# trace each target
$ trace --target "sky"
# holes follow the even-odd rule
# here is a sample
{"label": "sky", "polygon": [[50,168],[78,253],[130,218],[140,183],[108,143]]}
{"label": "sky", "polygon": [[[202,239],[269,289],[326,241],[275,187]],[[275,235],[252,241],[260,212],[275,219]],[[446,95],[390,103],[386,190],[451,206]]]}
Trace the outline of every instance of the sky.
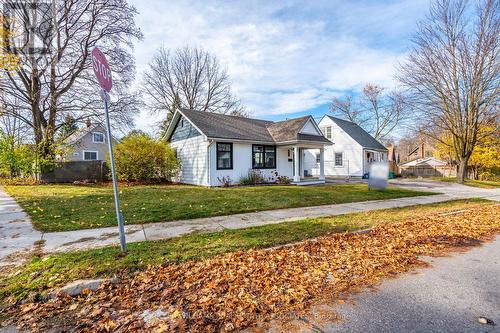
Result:
{"label": "sky", "polygon": [[[234,94],[240,98],[252,117],[273,120],[280,120],[310,114],[317,118],[327,113],[331,98],[358,92],[367,82],[393,89],[397,84],[394,79],[396,65],[405,58],[410,46],[410,39],[416,28],[417,22],[425,17],[429,7],[429,0],[372,1],[342,0],[265,1],[255,0],[236,1],[190,0],[130,0],[139,12],[136,22],[144,34],[144,40],[135,44],[134,53],[137,69],[137,84],[156,50],[161,46],[172,50],[185,46],[200,47],[215,55],[227,70],[230,77]],[[160,118],[144,110],[135,119],[136,127],[152,133]]]}

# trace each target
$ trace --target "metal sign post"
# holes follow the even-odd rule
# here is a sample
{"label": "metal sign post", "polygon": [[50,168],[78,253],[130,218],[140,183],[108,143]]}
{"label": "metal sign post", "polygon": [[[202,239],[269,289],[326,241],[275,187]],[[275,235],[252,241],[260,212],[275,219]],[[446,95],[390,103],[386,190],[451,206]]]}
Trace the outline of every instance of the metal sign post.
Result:
{"label": "metal sign post", "polygon": [[106,125],[108,146],[110,159],[111,169],[113,184],[115,206],[118,224],[119,230],[119,235],[122,254],[126,254],[126,247],[125,234],[123,220],[122,215],[120,209],[119,194],[118,189],[117,178],[115,168],[113,148],[109,116],[108,108],[109,98],[109,94],[104,90],[102,90],[105,111]]}
{"label": "metal sign post", "polygon": [[92,63],[95,75],[102,89],[102,98],[104,102],[108,146],[110,159],[113,184],[114,197],[115,207],[118,224],[121,249],[122,253],[126,254],[126,245],[124,225],[120,207],[118,187],[114,159],[112,138],[108,108],[110,100],[108,92],[112,89],[112,77],[110,68],[104,54],[96,47],[92,52]]}

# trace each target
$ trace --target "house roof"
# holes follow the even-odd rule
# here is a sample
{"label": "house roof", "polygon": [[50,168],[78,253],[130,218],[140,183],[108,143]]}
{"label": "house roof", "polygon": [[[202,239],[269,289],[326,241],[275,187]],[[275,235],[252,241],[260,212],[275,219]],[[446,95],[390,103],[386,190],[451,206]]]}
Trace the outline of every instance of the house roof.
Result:
{"label": "house roof", "polygon": [[[275,122],[244,117],[197,111],[185,109],[180,109],[180,113],[184,115],[199,130],[205,135],[210,138],[241,140],[275,143],[294,141],[311,141],[331,144],[328,140],[321,135],[302,134],[300,131],[310,119],[314,121],[310,116]],[[172,134],[173,126],[171,126],[171,131],[168,137]]]}
{"label": "house roof", "polygon": [[401,165],[402,167],[413,166],[442,166],[447,164],[446,162],[435,158],[436,157],[428,157],[430,158],[425,158],[423,159],[419,158],[405,163]]}
{"label": "house roof", "polygon": [[267,125],[273,122],[236,116],[225,115],[217,113],[196,111],[186,109],[182,109],[181,112],[185,116],[204,134],[208,137],[233,139],[242,140],[273,141],[273,139],[267,129]]}
{"label": "house roof", "polygon": [[377,140],[358,125],[356,123],[338,118],[328,115],[327,116],[333,121],[352,138],[364,148],[369,148],[377,150],[382,150],[387,151],[387,148],[383,145]]}
{"label": "house roof", "polygon": [[89,127],[80,128],[76,130],[68,136],[63,140],[63,144],[71,145],[74,144],[84,137],[87,134],[93,131],[97,128],[100,128],[104,129],[104,127],[100,124],[95,124]]}
{"label": "house roof", "polygon": [[310,116],[303,116],[305,117],[296,118],[278,122],[272,123],[267,127],[269,132],[275,141],[282,142],[298,140],[298,136],[300,131],[305,125],[310,118]]}

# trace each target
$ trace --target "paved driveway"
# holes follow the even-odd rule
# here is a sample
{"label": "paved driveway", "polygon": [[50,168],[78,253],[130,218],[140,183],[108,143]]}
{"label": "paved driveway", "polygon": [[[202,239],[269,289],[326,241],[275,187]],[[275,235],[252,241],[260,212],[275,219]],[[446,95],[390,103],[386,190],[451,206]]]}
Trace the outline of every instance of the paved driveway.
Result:
{"label": "paved driveway", "polygon": [[389,184],[410,189],[443,193],[457,198],[476,197],[482,197],[499,201],[500,199],[500,188],[492,189],[481,188],[468,186],[455,183],[444,182],[427,179],[406,179],[396,178],[398,179],[389,180]]}

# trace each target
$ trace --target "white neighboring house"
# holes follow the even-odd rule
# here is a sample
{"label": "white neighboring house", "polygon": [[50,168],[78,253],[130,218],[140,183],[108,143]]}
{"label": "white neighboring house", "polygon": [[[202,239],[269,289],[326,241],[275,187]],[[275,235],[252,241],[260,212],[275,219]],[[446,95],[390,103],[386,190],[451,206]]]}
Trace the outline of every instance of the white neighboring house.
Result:
{"label": "white neighboring house", "polygon": [[106,132],[105,127],[99,124],[87,124],[85,128],[78,129],[65,139],[64,139],[62,144],[64,153],[63,159],[66,161],[90,161],[94,160],[105,161],[107,156],[108,150]]}
{"label": "white neighboring house", "polygon": [[[369,172],[371,163],[381,161],[388,161],[388,149],[359,126],[355,123],[328,115],[324,115],[319,122],[319,126],[326,139],[332,142],[332,145],[327,147],[324,153],[324,160],[325,175],[332,177],[360,177]],[[318,150],[307,150],[304,157],[306,173],[307,172],[314,176],[319,173],[319,162],[320,158]]]}
{"label": "white neighboring house", "polygon": [[319,163],[318,177],[314,179],[305,178],[303,166],[303,151],[310,149],[318,149],[321,156],[326,146],[331,144],[322,134],[314,119],[309,116],[277,122],[182,109],[175,112],[166,134],[166,138],[170,145],[174,148],[181,163],[181,172],[178,180],[182,183],[209,186],[220,186],[222,177],[229,177],[232,183],[237,183],[239,178],[247,176],[251,170],[259,170],[265,179],[275,179],[276,174],[290,178],[297,184],[325,183],[324,175],[321,171],[323,163]]}

